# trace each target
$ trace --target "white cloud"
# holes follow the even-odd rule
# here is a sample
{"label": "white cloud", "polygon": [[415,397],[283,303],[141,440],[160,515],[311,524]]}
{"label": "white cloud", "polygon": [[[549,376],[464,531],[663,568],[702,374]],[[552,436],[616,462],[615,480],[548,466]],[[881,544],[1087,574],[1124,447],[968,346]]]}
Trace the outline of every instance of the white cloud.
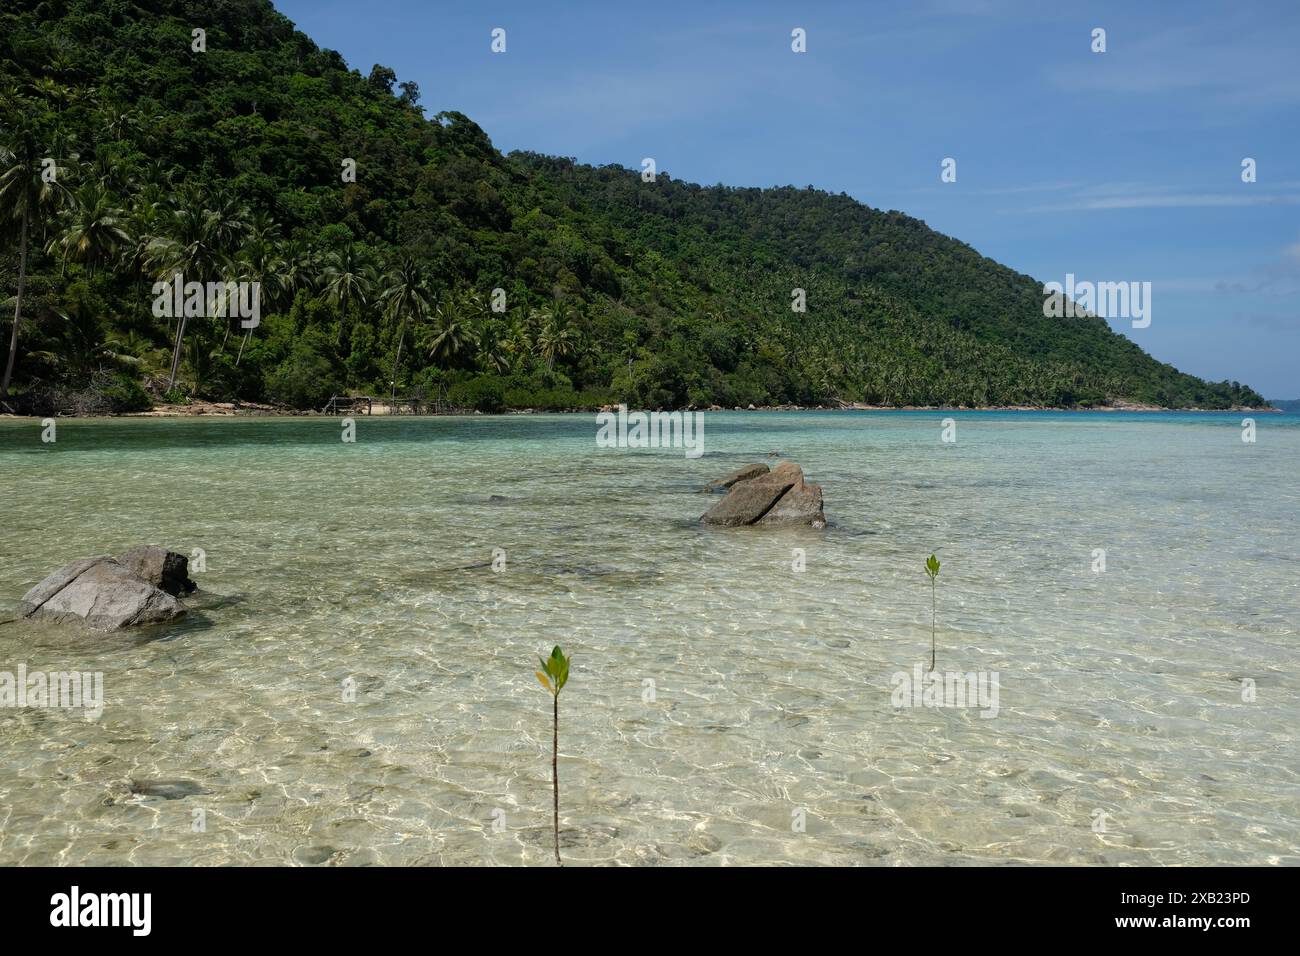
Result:
{"label": "white cloud", "polygon": [[1300,101],[1300,83],[1295,82],[1294,50],[1287,32],[1263,29],[1252,33],[1239,32],[1243,18],[1216,20],[1211,25],[1179,28],[1141,29],[1134,23],[1108,31],[1108,52],[1089,55],[1084,64],[1060,65],[1047,70],[1048,79],[1063,89],[1149,95],[1192,91],[1218,105],[1247,109]]}
{"label": "white cloud", "polygon": [[1142,193],[1109,196],[1081,197],[1065,203],[1036,206],[1010,212],[1049,213],[1080,211],[1097,211],[1148,208],[1190,208],[1267,206],[1300,204],[1300,193],[1267,193],[1252,190],[1239,193],[1194,193],[1172,194]]}

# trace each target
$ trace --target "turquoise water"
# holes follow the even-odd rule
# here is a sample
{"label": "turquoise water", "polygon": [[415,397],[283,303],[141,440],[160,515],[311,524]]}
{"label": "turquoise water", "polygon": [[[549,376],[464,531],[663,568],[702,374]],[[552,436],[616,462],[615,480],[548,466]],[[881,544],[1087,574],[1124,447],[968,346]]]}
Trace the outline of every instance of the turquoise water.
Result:
{"label": "turquoise water", "polygon": [[[533,676],[537,656],[559,642],[575,661],[560,707],[562,849],[569,864],[1300,864],[1300,677],[1299,417],[1257,414],[1257,441],[1242,443],[1241,414],[807,412],[707,414],[703,458],[671,450],[597,449],[594,415],[357,420],[357,442],[345,445],[333,418],[62,421],[51,445],[35,421],[0,421],[0,619],[34,582],[70,559],[152,542],[207,556],[192,614],[174,626],[106,636],[25,621],[0,626],[0,669],[102,671],[107,703],[98,721],[66,709],[0,707],[0,864],[546,864],[550,857],[550,701]],[[829,529],[706,529],[695,520],[715,499],[699,490],[706,481],[777,451],[823,486]],[[930,662],[931,588],[921,563],[934,550],[943,562],[936,593],[938,671],[998,673],[997,716],[969,707],[894,707],[892,675]],[[946,417],[956,420],[956,442],[940,441]]]}

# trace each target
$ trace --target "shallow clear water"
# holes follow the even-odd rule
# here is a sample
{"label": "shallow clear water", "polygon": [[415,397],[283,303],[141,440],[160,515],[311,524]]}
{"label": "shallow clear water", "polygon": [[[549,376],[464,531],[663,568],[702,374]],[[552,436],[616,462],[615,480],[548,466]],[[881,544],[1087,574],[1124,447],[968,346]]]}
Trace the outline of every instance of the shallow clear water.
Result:
{"label": "shallow clear water", "polygon": [[[68,560],[150,542],[207,554],[191,616],[174,626],[107,636],[25,621],[0,625],[0,669],[103,671],[107,703],[98,721],[65,709],[0,707],[0,864],[546,864],[550,858],[550,701],[533,676],[537,656],[559,642],[575,661],[561,704],[562,842],[567,863],[652,864],[1300,863],[1298,418],[1258,414],[1258,441],[1241,442],[1241,415],[956,413],[957,442],[940,442],[943,413],[709,413],[704,456],[596,448],[594,416],[358,420],[357,443],[343,444],[337,419],[63,421],[51,446],[33,421],[0,422],[0,619],[32,584]],[[703,529],[704,482],[773,452],[798,462],[825,491],[829,529]],[[938,670],[998,672],[998,716],[973,708],[893,707],[891,675],[929,661],[931,593],[922,562],[935,549],[943,563],[937,590]],[[494,548],[506,549],[505,571],[490,569]],[[794,549],[805,549],[806,571],[793,571]],[[1093,571],[1096,548],[1106,549],[1106,571]]]}

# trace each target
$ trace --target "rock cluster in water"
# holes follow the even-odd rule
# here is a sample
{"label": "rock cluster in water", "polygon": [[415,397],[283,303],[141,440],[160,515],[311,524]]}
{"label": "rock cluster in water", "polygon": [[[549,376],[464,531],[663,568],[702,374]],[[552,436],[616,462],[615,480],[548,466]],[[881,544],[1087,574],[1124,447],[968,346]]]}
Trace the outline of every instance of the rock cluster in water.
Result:
{"label": "rock cluster in water", "polygon": [[188,558],[157,545],[132,548],[118,559],[105,555],[77,560],[53,572],[24,595],[19,605],[20,616],[62,622],[82,622],[94,630],[107,632],[133,626],[170,621],[186,613],[186,608],[177,598],[193,592],[198,587],[188,576]]}
{"label": "rock cluster in water", "polygon": [[770,471],[766,464],[746,465],[726,477],[710,483],[710,490],[726,491],[726,496],[701,517],[702,523],[721,526],[801,524],[819,528],[825,528],[821,486],[805,482],[801,468],[793,462],[782,462]]}

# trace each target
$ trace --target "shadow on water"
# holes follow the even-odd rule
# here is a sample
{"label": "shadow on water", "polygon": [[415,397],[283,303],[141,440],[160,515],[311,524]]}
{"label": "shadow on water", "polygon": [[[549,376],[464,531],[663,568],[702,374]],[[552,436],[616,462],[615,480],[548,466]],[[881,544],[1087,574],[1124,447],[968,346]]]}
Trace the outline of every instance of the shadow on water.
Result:
{"label": "shadow on water", "polygon": [[233,608],[242,608],[250,603],[244,595],[222,595],[209,591],[201,590],[183,599],[187,610],[186,615],[171,622],[131,629],[120,633],[131,637],[129,646],[137,647],[153,644],[164,644],[173,642],[185,636],[207,632],[230,622],[221,620],[221,615],[212,616],[211,612],[219,612]]}

